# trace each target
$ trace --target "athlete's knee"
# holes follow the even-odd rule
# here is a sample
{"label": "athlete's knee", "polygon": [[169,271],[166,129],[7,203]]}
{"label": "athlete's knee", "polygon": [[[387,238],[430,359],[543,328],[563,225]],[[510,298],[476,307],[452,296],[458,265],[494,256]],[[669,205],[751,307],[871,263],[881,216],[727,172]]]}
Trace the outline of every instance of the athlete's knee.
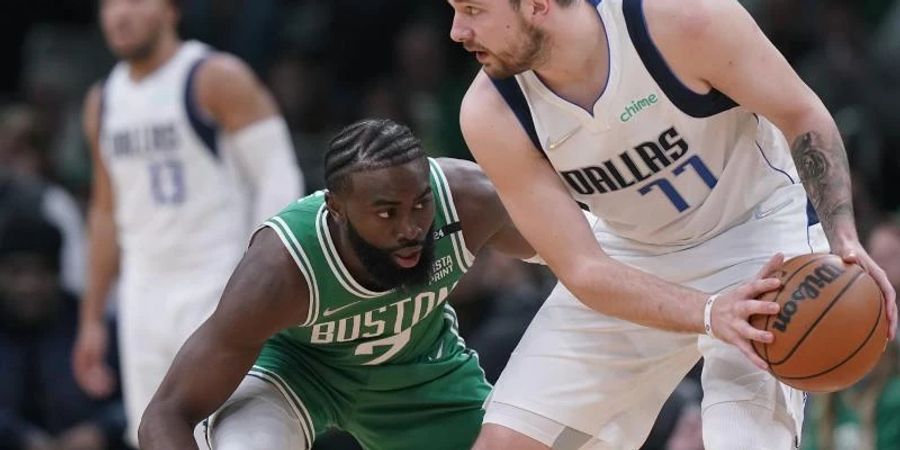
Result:
{"label": "athlete's knee", "polygon": [[307,435],[306,428],[290,413],[290,409],[283,398],[269,386],[252,378],[247,378],[219,411],[211,417],[207,434],[207,443],[212,450],[291,450],[310,448],[312,435]]}
{"label": "athlete's knee", "polygon": [[529,450],[548,450],[551,448],[534,439],[516,431],[498,424],[486,423],[482,427],[481,431],[473,447],[473,450],[502,450],[506,449]]}
{"label": "athlete's knee", "polygon": [[284,422],[270,420],[227,420],[215,423],[207,432],[205,446],[199,448],[208,448],[212,450],[288,450],[305,449],[310,447],[305,438],[298,430],[288,428],[283,426]]}

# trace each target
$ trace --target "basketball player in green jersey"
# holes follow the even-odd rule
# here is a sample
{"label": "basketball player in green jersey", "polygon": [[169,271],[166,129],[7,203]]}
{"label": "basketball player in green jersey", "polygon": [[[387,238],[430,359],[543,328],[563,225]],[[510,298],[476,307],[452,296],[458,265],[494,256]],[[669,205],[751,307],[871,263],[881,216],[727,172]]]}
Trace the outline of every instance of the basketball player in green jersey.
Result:
{"label": "basketball player in green jersey", "polygon": [[479,430],[483,414],[482,405],[490,390],[474,354],[458,335],[455,313],[445,300],[481,248],[490,247],[523,259],[536,254],[513,226],[492,185],[475,164],[459,160],[426,158],[419,142],[407,128],[387,120],[367,120],[347,127],[332,141],[326,159],[326,191],[317,192],[290,205],[259,228],[227,286],[216,311],[184,345],[144,415],[140,428],[140,443],[143,450],[197,448],[191,431],[208,415],[205,444],[214,449],[307,449],[325,428],[344,428],[369,450],[469,449]]}

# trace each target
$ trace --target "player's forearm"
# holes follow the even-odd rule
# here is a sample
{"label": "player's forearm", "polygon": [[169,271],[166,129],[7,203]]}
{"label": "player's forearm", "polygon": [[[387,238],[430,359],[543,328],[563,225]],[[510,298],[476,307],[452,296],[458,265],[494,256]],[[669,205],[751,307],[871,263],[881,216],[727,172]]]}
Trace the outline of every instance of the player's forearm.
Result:
{"label": "player's forearm", "polygon": [[843,242],[858,240],[853,213],[851,183],[848,160],[840,134],[836,126],[829,116],[816,113],[788,136],[791,143],[791,150],[799,175],[822,224],[827,237],[832,246],[836,246]]}
{"label": "player's forearm", "polygon": [[198,449],[193,434],[194,425],[182,414],[175,408],[169,407],[163,402],[151,404],[145,412],[141,421],[138,434],[139,445],[142,450]]}
{"label": "player's forearm", "polygon": [[89,264],[87,290],[81,304],[80,317],[81,322],[102,321],[106,305],[106,300],[110,288],[118,272],[119,262],[119,251],[116,236],[116,229],[111,213],[100,210],[91,210],[89,217],[89,235],[88,258]]}
{"label": "player's forearm", "polygon": [[649,327],[670,331],[702,333],[704,329],[703,315],[704,303],[709,295],[686,287],[671,283],[650,274],[609,259],[609,261],[592,265],[586,265],[569,276],[560,276],[561,281],[588,307],[604,314]]}

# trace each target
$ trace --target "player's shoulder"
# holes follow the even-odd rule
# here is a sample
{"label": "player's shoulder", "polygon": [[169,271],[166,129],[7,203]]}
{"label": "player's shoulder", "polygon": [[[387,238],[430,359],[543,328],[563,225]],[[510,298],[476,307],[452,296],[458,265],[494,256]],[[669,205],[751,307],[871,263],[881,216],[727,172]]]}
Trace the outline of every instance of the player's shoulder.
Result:
{"label": "player's shoulder", "polygon": [[471,161],[453,158],[438,158],[435,160],[443,173],[452,192],[458,192],[465,193],[474,188],[478,188],[479,185],[489,181],[487,177],[478,165]]}
{"label": "player's shoulder", "polygon": [[101,103],[103,92],[103,80],[98,80],[91,85],[85,94],[83,102],[85,109],[91,109],[98,110]]}
{"label": "player's shoulder", "polygon": [[454,204],[463,219],[468,215],[475,217],[489,213],[492,209],[500,206],[500,202],[493,184],[483,171],[479,165],[471,161],[451,158],[437,158],[437,162],[443,172],[452,195]]}
{"label": "player's shoulder", "polygon": [[462,132],[473,154],[480,159],[484,152],[494,151],[500,148],[520,147],[529,148],[533,145],[510,106],[501,94],[494,82],[482,71],[476,76],[462,102],[460,114],[460,124]]}
{"label": "player's shoulder", "polygon": [[98,80],[89,88],[84,97],[82,111],[82,123],[85,130],[89,135],[93,135],[98,128],[100,119],[99,115],[102,107],[103,87],[103,80]]}
{"label": "player's shoulder", "polygon": [[478,125],[479,121],[501,112],[507,108],[505,102],[489,77],[483,71],[479,71],[464,96],[461,105],[460,119],[464,126],[467,124]]}
{"label": "player's shoulder", "polygon": [[267,98],[264,88],[251,68],[236,56],[220,52],[214,52],[205,58],[197,70],[194,92],[201,108],[211,114],[218,124],[227,130],[237,129],[256,119],[261,108],[260,104],[269,105],[259,99]]}
{"label": "player's shoulder", "polygon": [[211,83],[224,86],[239,84],[243,82],[255,82],[255,75],[252,70],[246,63],[236,56],[225,52],[213,51],[204,59],[197,70],[198,83]]}
{"label": "player's shoulder", "polygon": [[699,39],[706,39],[712,34],[720,32],[723,22],[727,22],[728,18],[745,10],[736,0],[644,0],[642,9],[651,33],[655,39],[670,40],[688,42]]}

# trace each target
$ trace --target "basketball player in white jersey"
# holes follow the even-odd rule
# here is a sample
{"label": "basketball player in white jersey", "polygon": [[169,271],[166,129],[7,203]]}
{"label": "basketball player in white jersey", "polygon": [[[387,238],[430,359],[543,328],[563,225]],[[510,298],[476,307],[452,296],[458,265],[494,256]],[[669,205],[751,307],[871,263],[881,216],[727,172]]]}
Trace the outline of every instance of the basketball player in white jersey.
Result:
{"label": "basketball player in white jersey", "polygon": [[[483,66],[462,103],[461,125],[470,149],[496,186],[515,224],[562,281],[534,320],[494,389],[476,449],[637,449],[644,441],[664,401],[685,373],[704,355],[703,434],[707,449],[789,449],[798,445],[804,395],[777,383],[751,349],[750,340],[769,342],[773,336],[748,325],[750,314],[777,314],[777,305],[753,299],[780,284],[770,274],[786,256],[829,250],[849,261],[859,263],[877,280],[885,296],[891,339],[896,329],[895,292],[859,243],[853,219],[847,161],[836,125],[818,98],[801,81],[736,0],[448,0],[456,12],[450,37],[472,51]],[[581,218],[576,200],[602,219],[592,230]]]}
{"label": "basketball player in white jersey", "polygon": [[103,318],[111,283],[119,275],[119,333],[124,396],[129,424],[128,438],[136,444],[136,430],[142,413],[165,374],[178,349],[195,328],[212,312],[228,277],[241,256],[252,227],[300,195],[302,182],[284,119],[280,118],[272,99],[245,64],[234,57],[213,51],[200,42],[181,42],[176,31],[179,10],[174,0],[101,0],[99,16],[108,47],[121,59],[106,79],[88,92],[84,110],[84,127],[93,151],[94,176],[89,216],[89,275],[87,292],[82,302],[79,333],[73,363],[78,382],[90,395],[106,396],[114,387],[112,374],[104,362],[109,342]]}

